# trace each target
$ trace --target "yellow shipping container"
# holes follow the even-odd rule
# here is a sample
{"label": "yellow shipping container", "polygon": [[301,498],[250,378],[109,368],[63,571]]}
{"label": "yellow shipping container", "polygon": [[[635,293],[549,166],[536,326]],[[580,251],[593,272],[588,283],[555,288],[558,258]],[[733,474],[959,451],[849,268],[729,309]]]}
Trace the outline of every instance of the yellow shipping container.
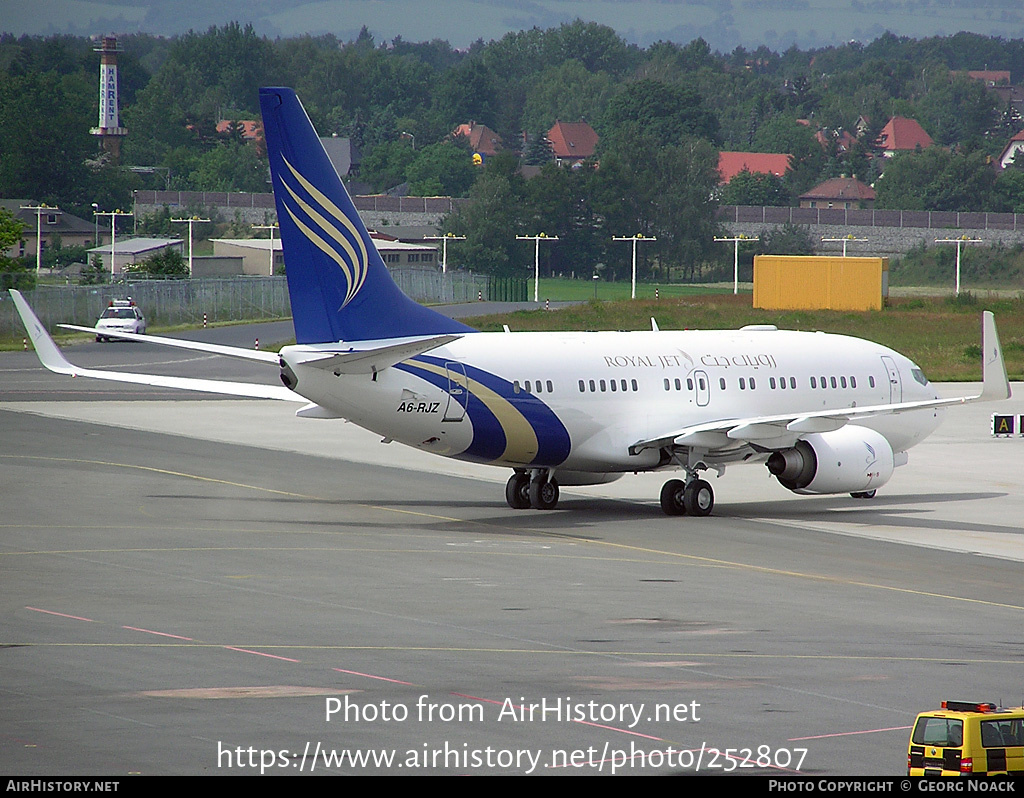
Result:
{"label": "yellow shipping container", "polygon": [[888,290],[888,258],[872,257],[798,256],[788,255],[757,255],[754,259],[754,282],[753,307],[761,309],[787,309],[880,310]]}

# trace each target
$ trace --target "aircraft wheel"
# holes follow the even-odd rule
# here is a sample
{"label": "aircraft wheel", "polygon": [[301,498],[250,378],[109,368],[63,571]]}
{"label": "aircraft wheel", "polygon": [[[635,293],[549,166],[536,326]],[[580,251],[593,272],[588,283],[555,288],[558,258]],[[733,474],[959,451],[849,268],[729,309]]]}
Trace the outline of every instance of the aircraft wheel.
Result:
{"label": "aircraft wheel", "polygon": [[507,482],[505,492],[507,504],[514,509],[526,509],[530,508],[530,493],[529,486],[530,480],[528,474],[514,473]]}
{"label": "aircraft wheel", "polygon": [[712,487],[706,480],[696,479],[686,485],[683,494],[683,501],[687,514],[694,516],[706,516],[710,515],[714,506],[714,495]]}
{"label": "aircraft wheel", "polygon": [[858,499],[873,499],[876,495],[877,490],[869,490],[871,491],[854,492],[850,493],[851,497]]}
{"label": "aircraft wheel", "polygon": [[666,482],[661,489],[660,500],[662,510],[667,515],[676,516],[685,514],[686,510],[683,500],[685,485],[683,481],[678,479],[673,479]]}
{"label": "aircraft wheel", "polygon": [[529,481],[529,494],[530,506],[535,509],[546,510],[554,509],[557,504],[559,496],[559,489],[556,481],[552,479],[542,481],[538,480]]}

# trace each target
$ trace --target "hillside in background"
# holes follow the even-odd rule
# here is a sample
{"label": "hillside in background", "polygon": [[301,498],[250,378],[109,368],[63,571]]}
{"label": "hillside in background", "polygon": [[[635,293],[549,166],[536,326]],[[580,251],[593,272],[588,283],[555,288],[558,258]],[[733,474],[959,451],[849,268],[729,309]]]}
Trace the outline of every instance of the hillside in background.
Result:
{"label": "hillside in background", "polygon": [[364,25],[379,39],[390,40],[398,36],[410,42],[443,38],[456,47],[468,47],[473,41],[499,39],[510,31],[554,26],[580,18],[612,27],[627,41],[645,47],[661,39],[684,43],[701,36],[714,48],[728,52],[738,46],[784,49],[794,44],[802,48],[835,45],[853,40],[868,42],[888,30],[900,36],[919,38],[965,31],[1006,38],[1024,37],[1024,7],[1013,0],[886,0],[662,0],[534,0],[528,3],[510,3],[505,0],[445,0],[428,4],[420,0],[318,0],[225,0],[215,3],[190,0],[168,3],[163,0],[0,0],[0,30],[17,34],[89,34],[143,32],[160,35],[172,35],[238,20],[252,23],[258,33],[273,36],[332,33],[344,39],[354,37]]}

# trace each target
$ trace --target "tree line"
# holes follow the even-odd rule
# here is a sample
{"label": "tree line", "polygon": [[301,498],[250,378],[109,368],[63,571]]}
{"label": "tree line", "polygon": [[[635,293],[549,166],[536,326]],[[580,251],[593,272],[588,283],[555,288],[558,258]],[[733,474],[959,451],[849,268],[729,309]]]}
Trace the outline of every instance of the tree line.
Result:
{"label": "tree line", "polygon": [[[815,49],[713,51],[701,38],[684,44],[663,41],[640,49],[602,25],[578,21],[549,29],[521,31],[459,51],[444,42],[378,41],[365,29],[351,42],[329,35],[270,40],[237,23],[165,39],[138,33],[120,39],[119,66],[124,165],[156,168],[144,175],[104,162],[89,131],[97,116],[95,43],[80,37],[0,37],[4,100],[0,107],[0,195],[45,201],[88,218],[94,201],[104,210],[129,206],[135,188],[223,191],[267,191],[266,153],[243,139],[237,123],[218,134],[220,120],[259,119],[258,86],[294,86],[321,135],[348,136],[364,154],[360,179],[380,191],[406,181],[412,193],[466,196],[471,202],[448,220],[446,230],[468,236],[452,253],[463,263],[495,273],[517,273],[533,254],[514,234],[545,232],[560,239],[544,255],[547,270],[580,274],[599,264],[617,274],[629,260],[611,242],[611,236],[641,234],[659,239],[643,249],[643,258],[662,275],[699,276],[728,255],[713,245],[715,203],[787,204],[825,178],[847,174],[876,185],[879,207],[946,210],[1024,210],[1024,173],[1013,169],[997,176],[990,163],[1024,121],[965,70],[986,67],[1024,77],[1024,42],[968,34],[917,40],[887,34],[871,42]],[[557,119],[588,121],[600,136],[598,157],[574,170],[552,166],[542,136]],[[716,170],[719,149],[792,153],[793,169],[783,179],[745,175],[720,191]],[[915,117],[941,147],[882,162],[874,139],[890,115]],[[464,144],[450,138],[456,125],[473,120],[493,128],[505,141],[506,153],[475,168]],[[543,169],[529,181],[517,171],[523,152]],[[838,147],[842,131],[855,132],[859,121],[865,132],[851,148]]]}

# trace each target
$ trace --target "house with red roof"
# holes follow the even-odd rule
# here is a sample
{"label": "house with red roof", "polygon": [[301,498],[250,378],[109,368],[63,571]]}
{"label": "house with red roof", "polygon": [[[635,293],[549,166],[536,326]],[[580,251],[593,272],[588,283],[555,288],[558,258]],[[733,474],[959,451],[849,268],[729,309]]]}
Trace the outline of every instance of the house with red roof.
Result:
{"label": "house with red roof", "polygon": [[992,88],[998,85],[1010,85],[1011,74],[1009,70],[971,70],[966,73],[969,78],[983,82],[987,87]]}
{"label": "house with red roof", "polygon": [[[1015,163],[1015,159],[1018,153],[1024,149],[1024,130],[1021,130],[1011,138],[999,156],[998,162],[1000,169],[1005,169]],[[1024,159],[1023,157],[1020,164],[1024,165]]]}
{"label": "house with red roof", "polygon": [[926,149],[932,145],[933,141],[916,120],[904,117],[893,116],[881,130],[878,141],[884,157],[891,157],[900,152],[912,152],[918,149]]}
{"label": "house with red roof", "polygon": [[845,156],[852,150],[856,143],[856,138],[849,132],[840,128],[832,130],[819,129],[814,137],[821,147],[823,151],[828,151],[834,144],[836,155],[839,157]]}
{"label": "house with red roof", "polygon": [[488,157],[492,156],[502,149],[502,140],[500,136],[486,125],[471,121],[467,124],[460,124],[451,134],[454,139],[461,136],[466,138],[473,153],[474,162],[480,164],[484,163]]}
{"label": "house with red roof", "polygon": [[232,124],[237,125],[241,131],[241,136],[244,141],[258,141],[262,139],[263,135],[261,122],[256,120],[222,120],[216,124],[216,131],[218,135],[227,135],[231,129]]}
{"label": "house with red roof", "polygon": [[595,155],[599,138],[597,134],[589,124],[582,120],[576,123],[557,121],[547,133],[546,138],[550,141],[554,160],[560,165],[566,165],[573,166]]}
{"label": "house with red roof", "polygon": [[1019,115],[1024,107],[1024,87],[1011,84],[1011,72],[1007,70],[987,70],[974,70],[964,73],[967,77],[982,82],[991,93],[995,94],[1002,106],[1008,106]]}
{"label": "house with red roof", "polygon": [[843,209],[872,208],[875,200],[875,191],[868,185],[854,178],[847,177],[831,178],[814,187],[799,197],[800,207],[805,208],[838,208]]}
{"label": "house with red roof", "polygon": [[744,170],[754,173],[766,173],[781,177],[790,169],[791,159],[790,154],[738,152],[722,151],[719,155],[719,162],[718,169],[722,183],[726,184],[734,177]]}

